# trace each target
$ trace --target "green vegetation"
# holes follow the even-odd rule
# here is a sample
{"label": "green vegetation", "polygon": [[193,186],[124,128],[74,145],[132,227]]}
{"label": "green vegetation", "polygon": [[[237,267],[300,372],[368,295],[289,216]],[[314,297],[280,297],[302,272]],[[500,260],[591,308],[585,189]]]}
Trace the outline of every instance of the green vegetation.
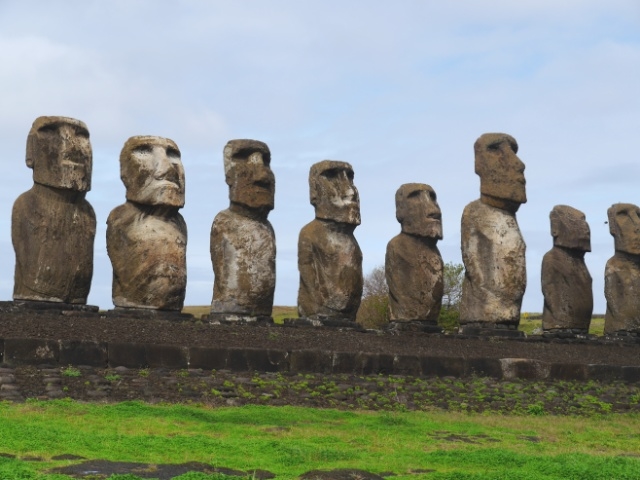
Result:
{"label": "green vegetation", "polygon": [[[563,478],[598,479],[637,479],[640,474],[640,416],[631,414],[584,417],[549,417],[533,405],[529,415],[515,416],[431,412],[359,412],[287,407],[263,407],[259,406],[211,409],[197,406],[173,405],[154,405],[132,402],[111,405],[83,404],[70,401],[30,401],[24,404],[0,403],[0,424],[1,452],[22,457],[40,457],[45,461],[36,463],[0,457],[0,478],[55,479],[69,478],[43,473],[52,467],[68,465],[79,460],[50,460],[55,455],[72,454],[91,459],[153,463],[182,463],[192,461],[247,471],[259,468],[274,472],[280,478],[294,478],[306,471],[314,469],[355,468],[375,472],[396,472],[396,479],[559,479]],[[183,477],[204,479],[216,477],[190,474]],[[409,473],[421,470],[436,470],[425,474]]]}
{"label": "green vegetation", "polygon": [[273,307],[272,315],[275,323],[282,324],[285,318],[297,318],[298,314],[297,307],[277,306]]}
{"label": "green vegetation", "polygon": [[[524,331],[527,335],[531,335],[534,331],[542,328],[542,313],[523,312],[521,315],[519,330]],[[594,314],[590,322],[589,334],[601,336],[604,334],[604,315],[600,314]]]}
{"label": "green vegetation", "polygon": [[76,378],[81,376],[81,371],[73,366],[69,365],[69,366],[63,369],[62,371],[62,375],[66,377]]}
{"label": "green vegetation", "polygon": [[366,328],[375,329],[380,329],[386,326],[389,322],[389,291],[386,283],[385,270],[384,265],[379,265],[370,272],[364,278],[362,300],[355,321]]}
{"label": "green vegetation", "polygon": [[[282,324],[285,318],[298,318],[297,307],[283,306],[273,306],[272,316],[275,323]],[[209,315],[211,306],[185,306],[181,313],[192,314],[196,319],[200,319],[204,315]]]}

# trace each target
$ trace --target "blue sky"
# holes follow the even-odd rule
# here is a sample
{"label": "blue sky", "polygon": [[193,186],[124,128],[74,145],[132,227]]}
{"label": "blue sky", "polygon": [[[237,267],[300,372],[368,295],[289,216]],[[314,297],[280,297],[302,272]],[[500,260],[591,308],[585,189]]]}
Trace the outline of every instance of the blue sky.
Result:
{"label": "blue sky", "polygon": [[180,146],[186,173],[187,203],[182,212],[189,228],[187,304],[209,304],[214,279],[209,253],[209,233],[214,215],[229,205],[221,152],[228,139],[241,138],[259,139],[269,144],[276,181],[276,206],[270,217],[278,239],[276,304],[295,305],[298,285],[296,244],[299,230],[314,217],[306,184],[310,165],[324,159],[346,160],[353,165],[362,205],[362,224],[355,233],[363,251],[365,273],[384,262],[385,245],[400,230],[395,218],[394,193],[403,182],[429,183],[436,191],[443,214],[444,239],[438,244],[445,261],[460,262],[460,218],[465,205],[479,197],[479,181],[473,170],[473,142],[484,132],[506,132],[516,137],[526,169],[528,201],[517,214],[527,247],[528,284],[523,311],[541,311],[540,269],[542,256],[552,247],[548,215],[555,204],[567,204],[584,211],[592,228],[592,252],[585,257],[594,281],[595,312],[604,312],[603,277],[605,263],[614,251],[606,223],[606,208],[616,202],[640,203],[640,162],[634,156],[640,119],[640,5],[637,0],[493,1],[296,1],[292,0],[256,1],[73,0],[64,2],[2,0],[0,4],[0,131],[5,169],[0,198],[0,300],[12,295],[14,258],[10,237],[10,211],[15,198],[32,185],[31,172],[24,164],[25,140],[33,119],[44,114],[77,117],[89,126],[94,154],[93,186],[87,197],[98,216],[94,276],[89,303],[111,309],[111,268],[105,246],[106,217],[111,209],[124,202],[124,188],[119,178],[118,153],[129,136],[146,134],[170,137]]}

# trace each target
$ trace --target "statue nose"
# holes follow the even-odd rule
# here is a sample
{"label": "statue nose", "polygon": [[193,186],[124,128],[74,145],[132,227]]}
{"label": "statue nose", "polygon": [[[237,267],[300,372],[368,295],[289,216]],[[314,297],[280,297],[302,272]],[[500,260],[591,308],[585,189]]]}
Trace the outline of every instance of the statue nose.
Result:
{"label": "statue nose", "polygon": [[158,179],[164,179],[172,181],[178,183],[179,179],[178,169],[163,149],[157,149],[154,153],[156,167],[155,172],[155,177]]}

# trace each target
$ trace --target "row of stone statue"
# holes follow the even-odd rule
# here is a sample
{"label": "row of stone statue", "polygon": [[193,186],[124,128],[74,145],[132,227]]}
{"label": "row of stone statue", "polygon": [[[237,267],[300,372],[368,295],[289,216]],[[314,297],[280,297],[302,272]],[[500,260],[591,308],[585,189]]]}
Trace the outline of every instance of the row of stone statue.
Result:
{"label": "row of stone statue", "polygon": [[[33,169],[34,186],[15,201],[12,216],[12,239],[16,255],[14,301],[85,305],[91,284],[96,217],[85,196],[91,185],[92,155],[88,129],[82,121],[64,117],[41,117],[35,120],[27,139],[26,164]],[[178,210],[184,206],[185,191],[184,172],[178,147],[171,139],[138,135],[127,140],[120,155],[121,178],[126,188],[126,202],[112,210],[107,221],[107,249],[113,268],[113,301],[117,311],[181,311],[185,297],[187,227]],[[475,142],[475,169],[481,180],[481,198],[466,206],[462,219],[462,256],[466,268],[461,305],[461,329],[515,329],[519,323],[521,303],[526,284],[525,246],[514,214],[526,200],[524,165],[517,156],[516,140],[505,134],[484,134]],[[215,277],[210,319],[215,322],[270,320],[275,286],[275,235],[267,216],[274,206],[275,180],[266,143],[253,140],[231,140],[224,148],[225,179],[229,187],[230,206],[215,217],[211,232],[211,255]],[[300,231],[298,250],[299,279],[298,310],[303,319],[326,324],[354,321],[363,294],[362,254],[353,233],[360,221],[360,205],[351,165],[345,162],[326,160],[312,165],[309,176],[310,200],[315,209],[315,219]],[[397,216],[402,232],[388,243],[386,258],[386,275],[390,293],[390,314],[393,324],[436,326],[443,295],[443,262],[436,244],[442,237],[441,214],[434,190],[426,184],[414,183],[402,185],[396,193]],[[546,330],[587,332],[593,306],[591,278],[584,263],[584,253],[590,250],[589,228],[582,213],[568,206],[558,206],[550,213],[554,247],[543,259],[542,285],[545,300],[543,322]],[[615,240],[615,255],[607,264],[605,293],[607,300],[606,331],[611,332],[640,332],[640,210],[634,205],[618,204],[609,209],[610,228]]]}

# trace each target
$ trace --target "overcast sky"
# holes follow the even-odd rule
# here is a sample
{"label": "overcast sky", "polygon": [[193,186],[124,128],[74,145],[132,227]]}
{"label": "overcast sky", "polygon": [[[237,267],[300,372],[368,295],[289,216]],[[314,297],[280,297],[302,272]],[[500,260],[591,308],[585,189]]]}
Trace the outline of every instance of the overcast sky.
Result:
{"label": "overcast sky", "polygon": [[585,257],[593,279],[595,312],[605,312],[603,269],[614,248],[606,223],[606,209],[616,202],[640,203],[640,159],[637,154],[640,125],[640,2],[634,0],[377,1],[373,0],[165,1],[161,0],[59,1],[0,0],[0,138],[3,147],[0,198],[0,300],[11,300],[15,259],[10,236],[11,207],[17,196],[32,186],[31,172],[24,163],[26,138],[33,120],[44,114],[77,118],[88,124],[93,148],[93,186],[87,197],[98,215],[94,276],[88,303],[111,309],[111,267],[105,248],[106,219],[111,209],[124,202],[124,188],[119,177],[118,155],[126,139],[135,135],[157,135],[173,139],[179,145],[186,174],[186,204],[182,212],[189,228],[187,305],[210,304],[213,282],[208,240],[213,217],[228,206],[228,191],[224,180],[222,149],[229,139],[252,138],[269,144],[276,181],[276,206],[270,217],[278,239],[276,305],[295,305],[298,287],[297,235],[314,214],[308,195],[308,167],[324,158],[351,162],[361,199],[362,225],[354,232],[363,251],[365,273],[384,262],[386,243],[400,231],[395,216],[394,193],[402,183],[428,183],[436,190],[443,215],[444,238],[438,245],[445,261],[460,262],[460,218],[465,205],[479,197],[479,179],[474,173],[473,142],[484,132],[506,132],[517,139],[526,171],[528,201],[516,215],[527,246],[528,284],[522,311],[542,311],[540,276],[542,255],[552,247],[548,214],[555,204],[567,204],[585,212],[592,231],[592,252]]}

